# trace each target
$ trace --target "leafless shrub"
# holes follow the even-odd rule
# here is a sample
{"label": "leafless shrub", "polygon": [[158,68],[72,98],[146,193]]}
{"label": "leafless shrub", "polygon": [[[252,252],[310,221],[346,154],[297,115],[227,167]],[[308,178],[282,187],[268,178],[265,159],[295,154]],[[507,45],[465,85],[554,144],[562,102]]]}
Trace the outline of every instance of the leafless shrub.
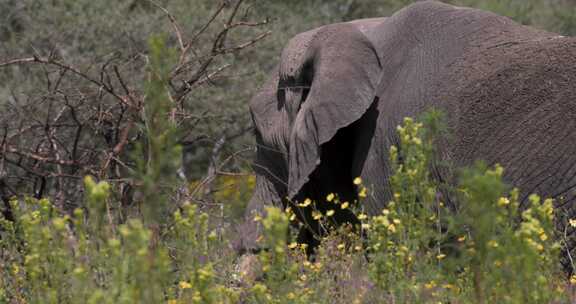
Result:
{"label": "leafless shrub", "polygon": [[[60,48],[37,49],[27,57],[0,60],[0,71],[31,71],[42,77],[42,87],[35,86],[23,95],[12,92],[7,102],[0,105],[0,195],[5,205],[5,213],[9,217],[8,201],[12,196],[26,194],[39,198],[49,196],[61,208],[68,209],[81,201],[83,176],[90,175],[113,182],[116,187],[119,201],[128,206],[134,201],[135,184],[132,176],[135,166],[134,157],[135,146],[145,141],[146,107],[143,81],[148,60],[146,51],[139,51],[126,55],[119,50],[111,51],[108,55],[84,60],[85,64],[74,64],[76,58],[68,58]],[[180,128],[180,144],[192,145],[202,138],[197,126],[213,115],[194,106],[192,95],[220,77],[232,65],[221,58],[252,47],[268,35],[268,31],[260,30],[242,40],[234,33],[245,32],[245,28],[258,28],[267,24],[268,20],[251,22],[247,14],[242,14],[243,0],[231,1],[220,1],[202,26],[191,32],[183,29],[175,15],[156,2],[150,1],[152,7],[162,12],[172,28],[168,40],[175,50],[175,62],[166,61],[171,74],[166,84],[170,92],[170,120]],[[200,185],[204,191],[191,191],[200,197],[221,168],[220,155],[225,142],[249,131],[248,126],[218,135],[218,141],[213,145],[210,165]],[[206,36],[211,37],[211,46],[205,47]]]}

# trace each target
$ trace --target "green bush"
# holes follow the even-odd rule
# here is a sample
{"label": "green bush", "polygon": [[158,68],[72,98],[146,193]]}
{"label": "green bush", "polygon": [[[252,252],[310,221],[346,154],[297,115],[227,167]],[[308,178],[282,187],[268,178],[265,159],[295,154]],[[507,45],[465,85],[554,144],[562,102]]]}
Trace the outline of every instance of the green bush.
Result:
{"label": "green bush", "polygon": [[[306,259],[304,245],[288,241],[291,213],[274,208],[267,209],[267,217],[254,219],[263,221],[265,250],[258,255],[262,274],[256,282],[233,283],[238,275],[233,267],[234,253],[225,249],[227,240],[219,237],[207,214],[191,203],[184,203],[161,223],[145,214],[120,224],[109,207],[113,202],[107,182],[95,182],[90,176],[85,179],[87,209],[77,209],[70,215],[61,213],[47,200],[12,200],[16,220],[12,222],[3,218],[0,243],[0,301],[14,303],[235,303],[242,301],[253,303],[292,303],[327,302],[342,303],[381,302],[422,303],[456,302],[471,303],[551,303],[568,299],[567,285],[559,268],[559,245],[554,232],[554,212],[551,200],[532,195],[526,208],[520,209],[517,189],[510,190],[502,183],[502,167],[489,168],[479,165],[463,171],[454,192],[459,202],[453,209],[437,195],[439,187],[430,177],[429,167],[434,155],[432,144],[439,128],[438,115],[433,112],[423,123],[407,118],[398,129],[400,146],[391,148],[390,158],[395,172],[391,180],[394,198],[378,216],[368,217],[360,213],[362,238],[349,227],[342,227],[325,237],[313,261]],[[327,200],[337,208],[350,208],[349,204],[330,194]],[[327,225],[332,212],[317,213],[315,218]],[[357,177],[360,198],[365,197],[368,190]],[[158,204],[168,201],[160,196]]]}
{"label": "green bush", "polygon": [[423,125],[407,118],[403,127],[398,128],[401,149],[391,147],[391,160],[396,172],[392,178],[394,197],[382,214],[372,219],[369,237],[372,248],[370,271],[375,282],[401,302],[454,301],[485,303],[549,303],[563,296],[556,289],[561,282],[562,275],[559,269],[559,243],[554,237],[554,215],[551,199],[541,201],[537,195],[531,195],[528,208],[520,209],[517,188],[509,191],[502,181],[503,168],[497,166],[491,170],[480,164],[462,172],[456,190],[458,197],[457,212],[451,211],[444,202],[437,198],[438,187],[430,180],[428,168],[432,160],[430,132],[424,132]]}
{"label": "green bush", "polygon": [[[0,303],[337,303],[570,303],[570,285],[576,284],[576,276],[567,283],[559,267],[559,243],[554,231],[554,214],[551,200],[532,195],[527,206],[520,209],[517,190],[508,188],[502,181],[503,168],[478,165],[462,171],[457,187],[438,184],[430,176],[429,168],[434,159],[433,142],[442,133],[441,117],[435,111],[420,121],[407,118],[398,129],[399,146],[391,148],[390,159],[394,172],[391,181],[393,198],[378,216],[368,217],[360,209],[355,211],[361,221],[360,227],[342,226],[325,236],[312,261],[305,256],[305,244],[292,243],[294,218],[290,210],[268,209],[266,217],[262,218],[264,250],[256,258],[262,274],[254,282],[238,280],[237,257],[228,245],[233,236],[228,220],[241,214],[239,207],[246,201],[254,180],[250,177],[237,182],[231,177],[217,180],[216,200],[228,203],[217,216],[205,212],[210,209],[195,202],[180,202],[172,198],[179,185],[175,173],[180,161],[177,139],[181,131],[169,120],[165,79],[172,55],[168,47],[173,41],[155,37],[150,42],[146,70],[130,81],[145,88],[146,96],[141,128],[145,137],[141,146],[135,147],[133,181],[138,185],[139,205],[126,213],[111,184],[91,177],[84,178],[84,204],[67,213],[47,199],[15,198],[11,201],[15,221],[0,218]],[[141,12],[128,19],[113,19],[131,30],[117,32],[118,25],[103,26],[88,37],[65,25],[72,20],[84,20],[85,24],[104,24],[98,18],[112,18],[116,12],[101,4],[89,4],[82,1],[58,1],[62,6],[28,3],[23,13],[14,11],[10,1],[0,5],[0,15],[5,14],[10,22],[0,23],[0,39],[13,46],[35,40],[41,46],[50,42],[43,29],[50,15],[62,15],[62,19],[52,21],[59,30],[55,36],[74,37],[64,50],[81,58],[85,47],[105,54],[105,45],[98,43],[98,35],[149,35],[152,25],[147,18],[160,16],[144,1],[123,1],[120,10]],[[259,14],[278,15],[286,10],[292,12],[285,21],[272,24],[277,37],[266,42],[263,49],[227,57],[224,62],[248,62],[259,56],[254,79],[244,80],[237,91],[225,98],[222,88],[231,86],[224,81],[194,96],[199,101],[216,101],[195,103],[199,112],[214,107],[226,108],[252,93],[255,79],[262,78],[282,43],[294,33],[325,23],[382,13],[372,8],[391,9],[407,2],[398,0],[379,6],[370,1],[313,1],[309,10],[295,2],[277,1],[273,6],[255,5],[254,10]],[[510,10],[510,15],[528,23],[553,25],[571,32],[573,15],[570,11],[535,9],[534,3],[510,1],[477,3],[489,9]],[[193,28],[198,15],[209,12],[208,1],[193,2],[195,11],[181,1],[166,1],[172,11],[179,11]],[[327,199],[335,207],[323,213],[315,209],[314,218],[328,226],[336,208],[347,209],[354,205],[330,194]],[[228,128],[235,129],[238,123],[231,117],[246,109],[235,107],[225,114]],[[26,24],[32,10],[46,8],[39,24]],[[360,200],[371,190],[356,178]],[[222,126],[216,124],[200,126],[199,133],[210,133]],[[565,15],[556,22],[541,21],[550,14]],[[136,53],[147,46],[138,44],[131,46]],[[252,69],[246,65],[238,72],[247,73]],[[242,192],[234,187],[242,183]],[[446,201],[449,196],[457,202]],[[302,202],[312,208],[315,204]]]}

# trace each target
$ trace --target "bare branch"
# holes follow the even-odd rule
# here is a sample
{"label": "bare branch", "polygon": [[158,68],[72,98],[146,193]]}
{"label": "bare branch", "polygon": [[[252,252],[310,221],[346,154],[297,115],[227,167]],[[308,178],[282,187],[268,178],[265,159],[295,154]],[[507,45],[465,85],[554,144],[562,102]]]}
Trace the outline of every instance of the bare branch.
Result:
{"label": "bare branch", "polygon": [[131,92],[125,82],[121,76],[117,66],[114,66],[113,69],[115,73],[116,77],[120,83],[127,97],[131,102],[134,107],[135,105],[136,107],[137,103],[134,99]]}
{"label": "bare branch", "polygon": [[182,53],[184,53],[186,48],[185,47],[182,36],[182,32],[180,27],[176,20],[176,19],[168,10],[152,0],[147,0],[151,3],[158,8],[164,12],[169,19],[171,24],[173,27],[178,40],[180,49]]}
{"label": "bare branch", "polygon": [[29,57],[27,58],[15,59],[7,61],[8,62],[0,62],[0,67],[4,67],[12,65],[16,65],[21,64],[35,62],[37,58],[33,57]]}
{"label": "bare branch", "polygon": [[124,99],[120,96],[114,92],[113,88],[106,84],[101,81],[96,80],[72,66],[65,64],[54,59],[50,58],[31,57],[29,58],[15,59],[4,63],[0,63],[0,67],[17,64],[37,63],[56,66],[63,69],[71,72],[92,83],[103,89],[108,93],[114,97],[120,102],[125,103]]}
{"label": "bare branch", "polygon": [[48,157],[46,157],[33,153],[24,151],[20,151],[20,150],[11,146],[7,146],[5,150],[9,153],[11,153],[31,159],[42,162],[68,166],[72,166],[79,165],[77,162],[73,161],[60,160]]}

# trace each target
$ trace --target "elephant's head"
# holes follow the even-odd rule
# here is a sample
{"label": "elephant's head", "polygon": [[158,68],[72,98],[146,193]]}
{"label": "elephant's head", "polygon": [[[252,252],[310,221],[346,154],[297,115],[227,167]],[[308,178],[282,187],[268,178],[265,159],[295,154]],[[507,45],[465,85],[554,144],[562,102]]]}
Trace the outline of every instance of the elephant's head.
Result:
{"label": "elephant's head", "polygon": [[[365,22],[346,23],[331,25],[301,34],[292,39],[284,50],[279,65],[259,94],[254,97],[250,104],[257,140],[257,157],[254,168],[257,174],[257,186],[253,200],[277,203],[284,199],[297,200],[313,194],[309,191],[316,191],[318,195],[331,191],[337,192],[341,183],[352,185],[352,170],[356,145],[356,131],[346,130],[358,123],[375,101],[375,93],[381,70],[378,54],[364,33],[376,20],[372,19]],[[314,178],[323,178],[322,185],[313,183]],[[340,168],[343,172],[323,172]]]}

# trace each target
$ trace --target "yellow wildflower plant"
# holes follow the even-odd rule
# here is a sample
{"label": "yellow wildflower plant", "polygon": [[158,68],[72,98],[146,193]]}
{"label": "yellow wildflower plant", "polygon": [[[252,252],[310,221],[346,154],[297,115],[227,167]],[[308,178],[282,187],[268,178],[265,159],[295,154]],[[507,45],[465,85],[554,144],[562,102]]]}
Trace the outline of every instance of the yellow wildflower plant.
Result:
{"label": "yellow wildflower plant", "polygon": [[318,211],[315,210],[312,212],[312,216],[314,220],[320,220],[323,216],[321,215],[323,214]]}
{"label": "yellow wildflower plant", "polygon": [[366,187],[362,187],[358,194],[359,197],[362,198],[366,198],[367,196],[367,189]]}
{"label": "yellow wildflower plant", "polygon": [[500,206],[506,206],[510,204],[510,200],[506,197],[502,197],[500,198],[499,198],[497,203],[499,207]]}
{"label": "yellow wildflower plant", "polygon": [[178,285],[180,289],[188,289],[192,288],[192,285],[188,282],[184,281],[180,281]]}
{"label": "yellow wildflower plant", "polygon": [[304,202],[298,204],[299,207],[306,207],[310,206],[312,202],[311,199],[307,198],[304,201]]}
{"label": "yellow wildflower plant", "polygon": [[330,202],[334,200],[335,196],[335,194],[333,193],[331,193],[326,196],[326,201]]}

